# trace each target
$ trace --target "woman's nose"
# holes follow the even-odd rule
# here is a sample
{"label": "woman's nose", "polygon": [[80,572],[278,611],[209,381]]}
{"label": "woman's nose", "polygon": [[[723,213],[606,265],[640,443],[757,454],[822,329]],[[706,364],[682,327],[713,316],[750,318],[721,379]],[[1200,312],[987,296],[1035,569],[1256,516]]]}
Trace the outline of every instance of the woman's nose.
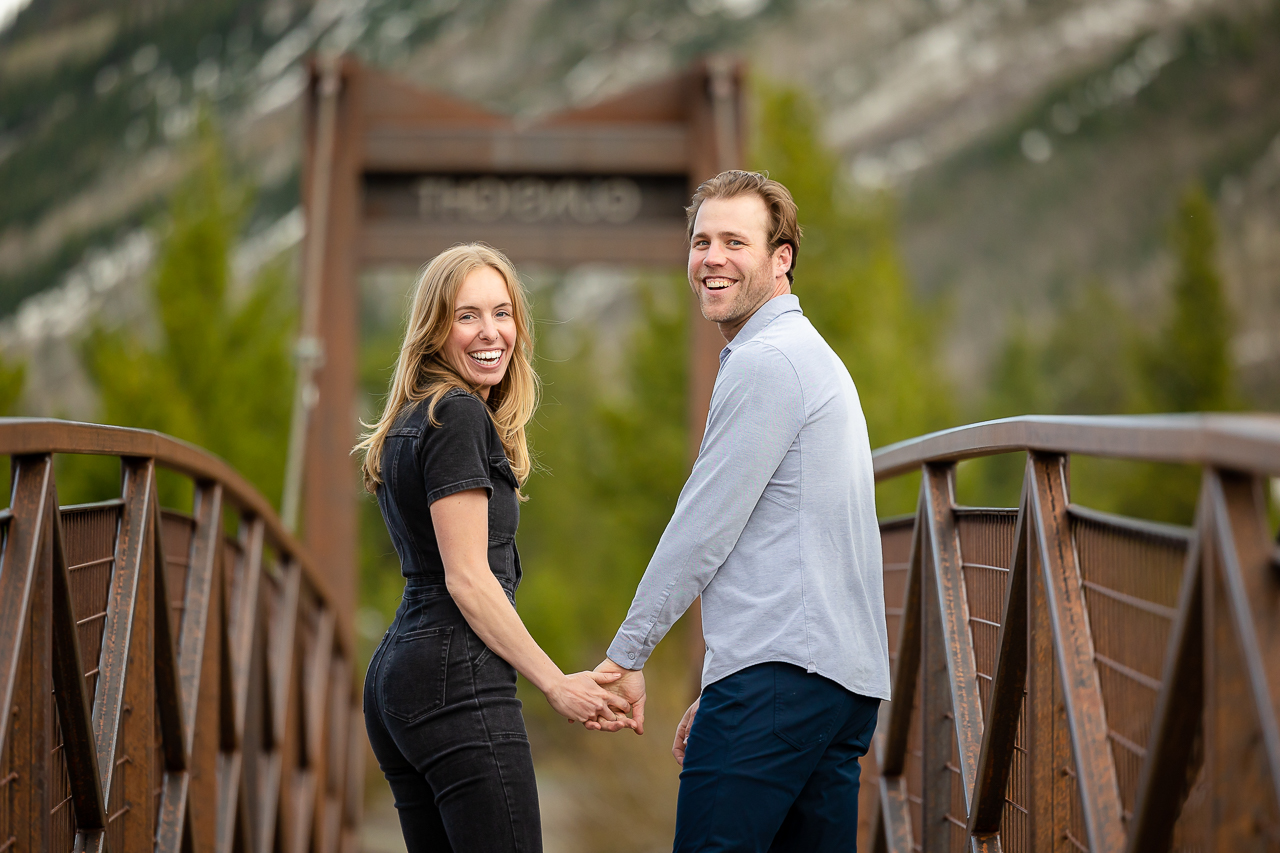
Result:
{"label": "woman's nose", "polygon": [[480,336],[486,340],[495,340],[498,336],[495,323],[492,317],[487,317],[483,319],[480,331]]}

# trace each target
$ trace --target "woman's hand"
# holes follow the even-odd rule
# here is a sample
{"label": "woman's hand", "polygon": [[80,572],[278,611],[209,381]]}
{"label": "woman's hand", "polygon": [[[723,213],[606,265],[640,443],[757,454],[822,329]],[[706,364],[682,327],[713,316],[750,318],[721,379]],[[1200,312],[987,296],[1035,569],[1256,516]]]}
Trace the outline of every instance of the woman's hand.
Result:
{"label": "woman's hand", "polygon": [[564,676],[549,689],[544,692],[548,702],[556,712],[571,722],[582,723],[592,719],[619,720],[631,725],[630,720],[625,717],[631,707],[628,702],[615,694],[605,690],[603,685],[611,684],[622,676],[618,673],[591,672],[587,671]]}

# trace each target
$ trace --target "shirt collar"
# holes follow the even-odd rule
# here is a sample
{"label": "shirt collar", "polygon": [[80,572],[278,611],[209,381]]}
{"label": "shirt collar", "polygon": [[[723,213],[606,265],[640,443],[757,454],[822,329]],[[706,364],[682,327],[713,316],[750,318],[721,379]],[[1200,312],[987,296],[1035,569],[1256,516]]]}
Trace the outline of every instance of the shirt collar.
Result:
{"label": "shirt collar", "polygon": [[764,304],[751,316],[731,342],[724,347],[720,354],[720,363],[723,364],[734,348],[750,340],[759,334],[775,319],[785,313],[793,312],[802,313],[798,298],[795,294],[789,293],[774,297]]}

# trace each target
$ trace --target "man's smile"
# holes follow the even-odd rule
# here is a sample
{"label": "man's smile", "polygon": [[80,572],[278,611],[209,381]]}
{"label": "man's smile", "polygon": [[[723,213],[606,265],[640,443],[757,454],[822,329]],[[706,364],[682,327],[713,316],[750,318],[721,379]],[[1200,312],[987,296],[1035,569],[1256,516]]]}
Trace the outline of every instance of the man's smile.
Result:
{"label": "man's smile", "polygon": [[704,278],[702,282],[704,286],[711,290],[722,290],[736,283],[734,279],[721,276],[709,276]]}

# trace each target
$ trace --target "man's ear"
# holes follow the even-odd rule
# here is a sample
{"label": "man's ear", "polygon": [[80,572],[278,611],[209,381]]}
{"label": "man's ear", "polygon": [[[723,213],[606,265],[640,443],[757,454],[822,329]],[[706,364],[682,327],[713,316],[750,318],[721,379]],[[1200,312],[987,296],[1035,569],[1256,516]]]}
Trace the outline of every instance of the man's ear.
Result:
{"label": "man's ear", "polygon": [[775,276],[784,275],[790,270],[793,258],[793,246],[789,243],[783,243],[775,250],[774,257],[774,272]]}

